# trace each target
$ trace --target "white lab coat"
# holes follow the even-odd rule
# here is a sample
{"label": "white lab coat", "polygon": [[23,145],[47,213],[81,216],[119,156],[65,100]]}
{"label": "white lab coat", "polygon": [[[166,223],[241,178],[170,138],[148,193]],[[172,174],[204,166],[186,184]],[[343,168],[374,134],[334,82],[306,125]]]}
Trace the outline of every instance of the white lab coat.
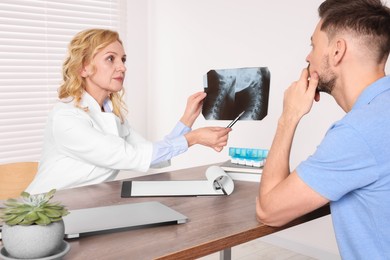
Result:
{"label": "white lab coat", "polygon": [[73,102],[61,102],[56,104],[49,116],[45,132],[43,151],[37,175],[26,191],[33,194],[46,192],[54,188],[61,189],[100,183],[114,179],[120,170],[128,170],[147,171],[152,159],[153,147],[152,143],[146,140],[129,127],[127,122],[121,124],[120,119],[112,113],[102,112],[99,103],[86,92],[82,98],[81,107],[89,107],[88,112],[74,106]]}

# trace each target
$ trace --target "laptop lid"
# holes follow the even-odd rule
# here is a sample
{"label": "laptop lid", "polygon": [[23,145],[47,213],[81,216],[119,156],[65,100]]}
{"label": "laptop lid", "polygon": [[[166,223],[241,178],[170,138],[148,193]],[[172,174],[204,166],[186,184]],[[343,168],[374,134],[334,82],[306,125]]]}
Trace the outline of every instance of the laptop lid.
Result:
{"label": "laptop lid", "polygon": [[97,233],[132,229],[130,228],[167,224],[182,224],[187,222],[188,218],[184,215],[159,202],[151,201],[152,202],[147,202],[127,204],[98,207],[74,210],[70,210],[70,214],[64,217],[63,218],[65,225],[65,238],[76,238],[85,235],[89,235]]}

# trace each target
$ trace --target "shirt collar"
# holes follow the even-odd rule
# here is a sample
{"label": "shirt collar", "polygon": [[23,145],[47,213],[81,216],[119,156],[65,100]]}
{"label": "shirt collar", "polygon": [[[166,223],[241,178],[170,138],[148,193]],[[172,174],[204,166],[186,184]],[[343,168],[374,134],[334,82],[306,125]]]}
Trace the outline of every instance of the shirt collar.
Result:
{"label": "shirt collar", "polygon": [[370,103],[375,97],[386,91],[390,90],[390,76],[386,76],[382,78],[381,78],[370,85],[364,90],[358,98],[354,105],[352,109],[359,108],[365,105]]}
{"label": "shirt collar", "polygon": [[106,99],[103,103],[103,108],[104,112],[111,113],[113,109],[112,101],[108,98],[106,98]]}

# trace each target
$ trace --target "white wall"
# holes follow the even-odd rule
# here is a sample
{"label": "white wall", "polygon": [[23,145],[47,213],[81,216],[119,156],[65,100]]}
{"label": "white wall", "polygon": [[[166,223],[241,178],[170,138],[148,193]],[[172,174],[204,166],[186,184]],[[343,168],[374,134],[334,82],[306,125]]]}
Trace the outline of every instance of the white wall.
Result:
{"label": "white wall", "polygon": [[[184,109],[187,97],[192,93],[203,90],[203,75],[211,69],[233,68],[259,66],[267,66],[271,73],[269,108],[268,116],[261,121],[239,121],[235,126],[230,136],[228,146],[270,148],[278,118],[281,112],[283,92],[293,81],[297,80],[302,69],[307,66],[305,59],[310,50],[310,38],[318,20],[317,9],[322,0],[300,1],[230,0],[129,0],[128,5],[129,15],[127,45],[128,61],[127,86],[129,97],[130,119],[134,127],[142,132],[151,140],[158,140],[168,133],[180,117]],[[303,119],[297,131],[292,150],[291,163],[292,169],[314,151],[331,123],[343,116],[342,111],[329,96],[323,95],[320,102],[315,104],[310,114]],[[326,217],[310,224],[301,226],[275,235],[267,240],[300,250],[302,244],[304,253],[320,258],[337,257],[338,252],[334,238],[330,218]],[[189,167],[223,161],[229,158],[226,148],[220,154],[206,147],[194,146],[188,152],[173,159],[172,166],[164,170]],[[213,125],[226,126],[228,121],[206,121],[201,115],[194,128]],[[310,253],[307,248],[314,249]]]}
{"label": "white wall", "polygon": [[129,112],[128,117],[130,122],[138,131],[146,136],[147,134],[147,119],[148,109],[147,102],[149,71],[148,53],[149,51],[148,44],[149,40],[148,9],[149,8],[148,1],[140,0],[127,0],[127,27],[126,25],[127,33],[124,39],[122,36],[125,45],[125,49],[127,56],[127,60],[126,65],[127,69],[125,83],[127,102]]}
{"label": "white wall", "polygon": [[[282,105],[283,92],[293,81],[297,80],[302,68],[306,67],[305,58],[310,49],[310,37],[318,20],[317,9],[322,0],[302,1],[228,0],[128,0],[128,8],[126,49],[128,58],[126,86],[128,98],[129,118],[133,126],[151,140],[158,140],[168,133],[183,113],[188,95],[203,90],[203,75],[211,69],[253,66],[268,66],[271,72],[270,100],[268,116],[261,121],[239,121],[230,136],[228,146],[268,148],[270,146]],[[303,119],[297,131],[291,158],[291,167],[295,166],[313,152],[330,124],[341,117],[343,113],[331,97],[322,94],[321,101],[313,106],[312,112]],[[227,149],[218,154],[209,148],[194,146],[188,152],[173,159],[171,168],[181,168],[222,161],[228,158]],[[201,115],[195,124],[194,128],[214,125],[226,126],[228,121],[206,121]]]}

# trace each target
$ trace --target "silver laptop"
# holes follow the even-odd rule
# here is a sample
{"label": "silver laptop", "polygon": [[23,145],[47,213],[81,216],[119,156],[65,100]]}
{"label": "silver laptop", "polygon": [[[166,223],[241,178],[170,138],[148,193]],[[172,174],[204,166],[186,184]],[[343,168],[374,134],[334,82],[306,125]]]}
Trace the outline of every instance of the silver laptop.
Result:
{"label": "silver laptop", "polygon": [[182,224],[187,222],[188,218],[184,215],[172,209],[161,203],[154,201],[147,202],[127,204],[90,208],[74,210],[70,210],[70,214],[64,217],[65,229],[65,238],[76,238],[85,235],[91,235],[97,233],[125,230],[156,225],[171,224]]}

